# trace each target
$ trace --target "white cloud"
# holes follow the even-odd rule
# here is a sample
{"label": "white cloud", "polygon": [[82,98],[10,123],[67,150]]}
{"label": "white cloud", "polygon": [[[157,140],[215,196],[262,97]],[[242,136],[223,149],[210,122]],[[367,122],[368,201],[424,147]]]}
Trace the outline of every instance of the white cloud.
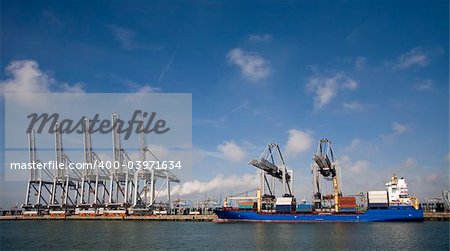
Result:
{"label": "white cloud", "polygon": [[350,177],[353,175],[362,173],[363,172],[368,170],[370,163],[366,160],[358,160],[354,163],[351,158],[345,155],[339,159],[340,165],[342,172],[346,174],[350,173]]}
{"label": "white cloud", "polygon": [[66,83],[65,82],[62,86],[62,88],[63,92],[70,93],[83,93],[85,92],[81,84],[79,83],[72,85],[70,85]]}
{"label": "white cloud", "polygon": [[286,146],[286,155],[289,156],[295,156],[302,152],[306,151],[311,147],[313,142],[313,138],[311,134],[305,131],[303,131],[295,129],[291,129],[290,131],[289,129],[289,135],[288,140]]}
{"label": "white cloud", "polygon": [[359,71],[364,69],[366,65],[367,59],[367,58],[362,56],[359,56],[355,57],[345,57],[342,59],[345,63],[349,63],[349,64],[353,65],[354,68]]}
{"label": "white cloud", "polygon": [[405,160],[401,163],[401,166],[404,168],[413,168],[417,166],[417,161],[413,158],[409,158]]}
{"label": "white cloud", "polygon": [[49,75],[39,69],[39,64],[33,60],[20,60],[18,61],[12,61],[6,68],[6,73],[9,77],[9,78],[0,82],[0,93],[19,93],[24,95],[32,93],[45,93],[53,91],[60,92],[70,92],[85,93],[80,83],[73,85],[66,83],[59,84],[58,82]]}
{"label": "white cloud", "polygon": [[239,66],[242,74],[247,78],[252,81],[258,81],[267,78],[271,73],[271,69],[267,61],[263,58],[255,53],[246,52],[239,48],[234,48],[227,54],[227,58],[230,63]]}
{"label": "white cloud", "polygon": [[397,137],[403,134],[412,130],[410,126],[410,125],[397,122],[393,122],[392,125],[392,133],[388,134],[381,134],[382,139],[387,142],[391,142]]}
{"label": "white cloud", "polygon": [[314,104],[316,108],[320,108],[327,104],[336,96],[337,92],[337,86],[335,82],[333,81],[325,80],[321,78],[320,78],[315,77],[310,79],[308,85],[308,89],[314,92],[316,96],[314,98]]}
{"label": "white cloud", "polygon": [[[147,148],[159,159],[163,159],[168,156],[169,152],[169,150],[167,147],[160,145],[147,145]],[[150,156],[149,155],[149,159],[154,157]]]}
{"label": "white cloud", "polygon": [[267,34],[251,34],[248,36],[248,40],[252,42],[266,42],[272,40],[272,36],[273,35],[265,33]]}
{"label": "white cloud", "polygon": [[147,84],[143,85],[139,85],[136,83],[132,82],[131,84],[131,81],[129,85],[130,87],[130,92],[135,93],[124,96],[123,100],[130,103],[137,103],[142,102],[142,99],[145,99],[145,95],[136,95],[136,93],[154,93],[161,92],[161,88],[157,87],[154,87]]}
{"label": "white cloud", "polygon": [[429,79],[425,79],[423,80],[422,80],[414,86],[415,89],[419,91],[428,91],[433,89],[433,81]]}
{"label": "white cloud", "polygon": [[362,172],[367,170],[369,166],[369,162],[366,160],[358,160],[351,166],[350,167],[351,172],[355,174],[358,173],[362,173]]}
{"label": "white cloud", "polygon": [[141,86],[135,91],[138,93],[149,93],[160,92],[162,88],[156,87],[151,86],[147,84],[145,85]]}
{"label": "white cloud", "polygon": [[408,52],[403,54],[398,57],[396,62],[394,65],[394,69],[407,69],[415,66],[420,67],[422,67],[428,65],[430,60],[429,57],[429,53],[419,47],[415,47],[417,48],[414,48]]}
{"label": "white cloud", "polygon": [[[199,180],[188,181],[179,185],[174,185],[171,191],[173,195],[185,195],[192,194],[209,192],[215,190],[238,189],[247,189],[256,188],[258,185],[258,180],[257,175],[245,174],[241,176],[234,176],[236,175],[226,177],[219,175],[209,181],[205,182],[197,181]],[[165,194],[164,192],[161,194]]]}
{"label": "white cloud", "polygon": [[342,73],[338,73],[330,77],[320,76],[315,76],[310,78],[308,82],[307,89],[315,94],[314,99],[314,105],[315,109],[319,109],[331,102],[333,98],[337,96],[339,89],[344,89],[353,90],[358,87],[358,83],[354,80]]}
{"label": "white cloud", "polygon": [[392,127],[393,130],[395,134],[400,135],[398,134],[402,134],[406,132],[410,131],[410,127],[406,124],[402,124],[397,122],[393,122]]}
{"label": "white cloud", "polygon": [[226,141],[222,144],[220,144],[217,148],[225,157],[233,161],[237,161],[237,162],[245,160],[246,155],[247,155],[244,149],[238,145],[233,141]]}
{"label": "white cloud", "polygon": [[32,60],[22,60],[11,62],[6,68],[6,73],[10,78],[1,82],[0,87],[1,93],[29,93],[48,92],[50,86],[55,82],[53,78],[39,70],[39,66],[37,62]]}
{"label": "white cloud", "polygon": [[353,101],[351,102],[345,102],[343,103],[343,107],[348,110],[352,110],[354,111],[361,110],[365,107],[362,104],[357,101]]}
{"label": "white cloud", "polygon": [[351,143],[344,149],[347,151],[353,151],[357,149],[361,146],[361,140],[357,138],[353,139],[352,139]]}

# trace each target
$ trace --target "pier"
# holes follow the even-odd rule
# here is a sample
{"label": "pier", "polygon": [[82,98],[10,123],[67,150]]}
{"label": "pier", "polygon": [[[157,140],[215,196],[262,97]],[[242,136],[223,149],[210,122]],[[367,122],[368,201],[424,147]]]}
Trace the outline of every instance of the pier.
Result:
{"label": "pier", "polygon": [[209,214],[207,215],[144,215],[138,216],[134,215],[124,216],[79,216],[75,215],[67,216],[54,216],[46,215],[34,216],[14,215],[10,215],[0,216],[0,220],[8,220],[12,221],[27,220],[31,221],[40,220],[105,220],[140,221],[183,221],[210,222],[217,219],[217,215]]}
{"label": "pier", "polygon": [[424,221],[450,221],[450,212],[424,212]]}

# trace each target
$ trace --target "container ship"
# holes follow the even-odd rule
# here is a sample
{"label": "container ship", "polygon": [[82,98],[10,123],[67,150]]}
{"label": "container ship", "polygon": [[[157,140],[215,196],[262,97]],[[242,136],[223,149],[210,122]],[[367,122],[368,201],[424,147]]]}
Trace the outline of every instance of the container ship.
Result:
{"label": "container ship", "polygon": [[[381,190],[344,196],[340,188],[341,180],[341,170],[338,162],[334,157],[332,145],[330,139],[321,139],[311,165],[313,192],[311,203],[303,200],[298,204],[292,192],[293,171],[287,169],[279,145],[275,144],[269,144],[264,151],[259,159],[253,159],[248,163],[260,170],[260,184],[256,191],[256,196],[233,196],[225,198],[223,207],[216,209],[215,212],[218,217],[217,222],[373,222],[396,221],[423,221],[423,210],[419,208],[418,198],[409,195],[405,179],[397,177],[394,173],[389,182],[385,184],[385,189]],[[281,196],[275,196],[275,184],[282,183]]]}

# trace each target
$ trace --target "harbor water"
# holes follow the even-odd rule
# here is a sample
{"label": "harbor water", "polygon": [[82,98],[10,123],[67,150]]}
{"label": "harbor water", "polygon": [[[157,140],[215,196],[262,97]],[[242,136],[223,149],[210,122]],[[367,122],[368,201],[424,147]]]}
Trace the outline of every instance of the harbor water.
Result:
{"label": "harbor water", "polygon": [[137,221],[1,221],[0,226],[0,250],[73,250],[86,249],[115,250],[119,249],[136,250],[158,250],[169,249],[194,250],[333,250],[449,250],[449,222],[432,222],[398,223],[387,222],[373,223],[297,223],[275,224],[253,223],[231,223],[223,224],[207,222],[159,222]]}

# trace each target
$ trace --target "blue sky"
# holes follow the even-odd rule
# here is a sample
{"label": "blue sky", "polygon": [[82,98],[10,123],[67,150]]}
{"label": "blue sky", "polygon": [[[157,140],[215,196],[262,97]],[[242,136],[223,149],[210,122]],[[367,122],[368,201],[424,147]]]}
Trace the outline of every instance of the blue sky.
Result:
{"label": "blue sky", "polygon": [[[267,143],[278,142],[287,156],[288,166],[296,172],[295,188],[298,197],[308,197],[311,189],[309,166],[319,138],[331,138],[342,167],[345,192],[352,193],[381,188],[393,172],[406,177],[411,191],[423,198],[437,195],[449,186],[449,77],[449,11],[448,1],[285,1],[280,3],[269,1],[222,2],[218,1],[98,1],[90,2],[68,1],[8,1],[1,2],[1,44],[0,81],[2,93],[35,91],[52,92],[151,92],[192,93],[194,164],[195,181],[188,184],[192,194],[240,192],[245,189],[255,172],[246,162],[251,158],[258,157]],[[2,205],[23,199],[2,188]],[[212,187],[210,192],[197,187]]]}

